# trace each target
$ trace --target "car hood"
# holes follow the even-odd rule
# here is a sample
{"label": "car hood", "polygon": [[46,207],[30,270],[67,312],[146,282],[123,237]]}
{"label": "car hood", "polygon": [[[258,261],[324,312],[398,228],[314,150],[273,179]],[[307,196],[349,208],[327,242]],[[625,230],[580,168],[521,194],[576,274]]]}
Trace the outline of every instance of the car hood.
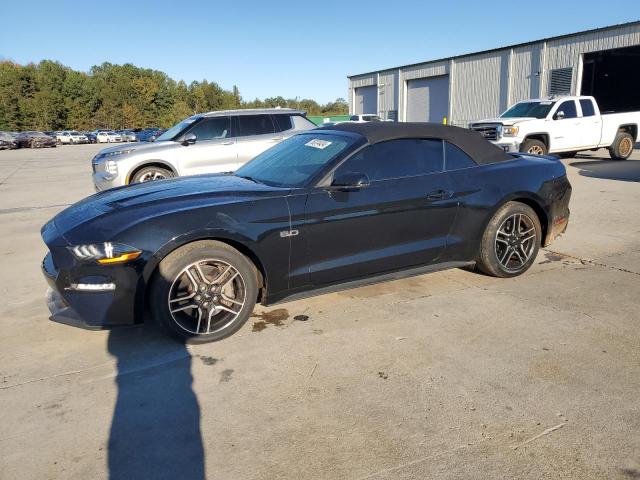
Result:
{"label": "car hood", "polygon": [[526,121],[537,120],[535,117],[515,117],[513,118],[492,118],[480,120],[472,123],[472,125],[481,124],[500,124],[506,126],[510,126],[520,122]]}
{"label": "car hood", "polygon": [[[138,152],[146,152],[159,151],[174,147],[178,144],[172,141],[162,141],[160,142],[139,142],[122,145],[111,146],[103,149],[98,152],[98,156],[106,153],[123,150],[131,150],[131,153]],[[119,134],[110,134],[110,136],[122,136]]]}
{"label": "car hood", "polygon": [[232,175],[218,174],[209,174],[189,177],[183,177],[119,187],[92,195],[60,212],[53,220],[59,232],[68,239],[65,234],[71,230],[83,226],[99,217],[124,214],[123,218],[140,220],[173,212],[203,207],[208,207],[238,202],[251,202],[261,198],[286,195],[291,189],[268,186]]}

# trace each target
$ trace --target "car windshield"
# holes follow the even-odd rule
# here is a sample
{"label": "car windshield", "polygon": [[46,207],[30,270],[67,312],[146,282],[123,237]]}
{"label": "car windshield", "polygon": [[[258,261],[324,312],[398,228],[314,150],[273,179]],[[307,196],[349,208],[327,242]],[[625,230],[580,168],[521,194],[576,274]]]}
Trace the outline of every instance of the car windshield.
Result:
{"label": "car windshield", "polygon": [[536,102],[521,102],[516,104],[501,115],[502,118],[531,117],[541,119],[546,117],[553,106],[556,103],[552,101],[538,101]]}
{"label": "car windshield", "polygon": [[327,165],[358,142],[350,137],[335,135],[299,134],[288,139],[265,151],[236,171],[235,175],[273,186],[286,187],[300,187]]}
{"label": "car windshield", "polygon": [[[202,117],[191,117],[182,121],[169,129],[161,135],[155,139],[156,142],[161,141],[173,140],[177,136],[181,133],[187,128]],[[147,131],[150,133],[157,131],[157,129],[148,129]]]}

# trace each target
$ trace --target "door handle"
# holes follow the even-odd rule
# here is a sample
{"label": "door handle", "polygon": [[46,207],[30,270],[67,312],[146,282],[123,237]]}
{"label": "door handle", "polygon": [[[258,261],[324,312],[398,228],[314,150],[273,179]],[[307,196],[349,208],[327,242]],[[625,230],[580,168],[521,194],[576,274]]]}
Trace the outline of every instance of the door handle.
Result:
{"label": "door handle", "polygon": [[222,142],[221,145],[232,145],[236,142],[230,141],[226,141],[228,142]]}
{"label": "door handle", "polygon": [[449,191],[440,189],[429,193],[427,195],[427,199],[430,200],[439,200],[448,199],[452,197],[454,193],[453,191]]}
{"label": "door handle", "polygon": [[280,136],[281,137],[275,137],[271,139],[271,141],[275,142],[283,140],[284,137]]}

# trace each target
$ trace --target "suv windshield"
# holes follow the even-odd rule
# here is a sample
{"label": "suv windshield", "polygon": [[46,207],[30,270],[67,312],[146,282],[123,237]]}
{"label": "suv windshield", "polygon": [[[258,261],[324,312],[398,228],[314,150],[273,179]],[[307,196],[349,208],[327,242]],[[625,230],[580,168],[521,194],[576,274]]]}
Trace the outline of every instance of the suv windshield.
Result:
{"label": "suv windshield", "polygon": [[546,117],[555,103],[554,101],[540,101],[536,102],[524,102],[518,103],[502,114],[500,118],[531,117],[541,119]]}
{"label": "suv windshield", "polygon": [[257,182],[273,186],[286,187],[300,187],[327,165],[356,143],[357,139],[336,135],[298,134],[265,151],[235,172],[236,176],[248,178]]}
{"label": "suv windshield", "polygon": [[[162,141],[172,140],[187,128],[202,117],[189,117],[169,129],[161,135],[155,139],[155,142]],[[156,132],[158,130],[152,129]]]}

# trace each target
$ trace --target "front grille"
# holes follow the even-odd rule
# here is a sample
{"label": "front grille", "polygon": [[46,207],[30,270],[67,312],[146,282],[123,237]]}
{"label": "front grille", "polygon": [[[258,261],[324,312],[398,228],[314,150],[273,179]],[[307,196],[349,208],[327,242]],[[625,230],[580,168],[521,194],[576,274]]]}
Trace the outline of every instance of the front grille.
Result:
{"label": "front grille", "polygon": [[493,141],[497,140],[498,136],[497,131],[497,125],[493,124],[479,124],[470,126],[472,129],[478,132],[487,140]]}

